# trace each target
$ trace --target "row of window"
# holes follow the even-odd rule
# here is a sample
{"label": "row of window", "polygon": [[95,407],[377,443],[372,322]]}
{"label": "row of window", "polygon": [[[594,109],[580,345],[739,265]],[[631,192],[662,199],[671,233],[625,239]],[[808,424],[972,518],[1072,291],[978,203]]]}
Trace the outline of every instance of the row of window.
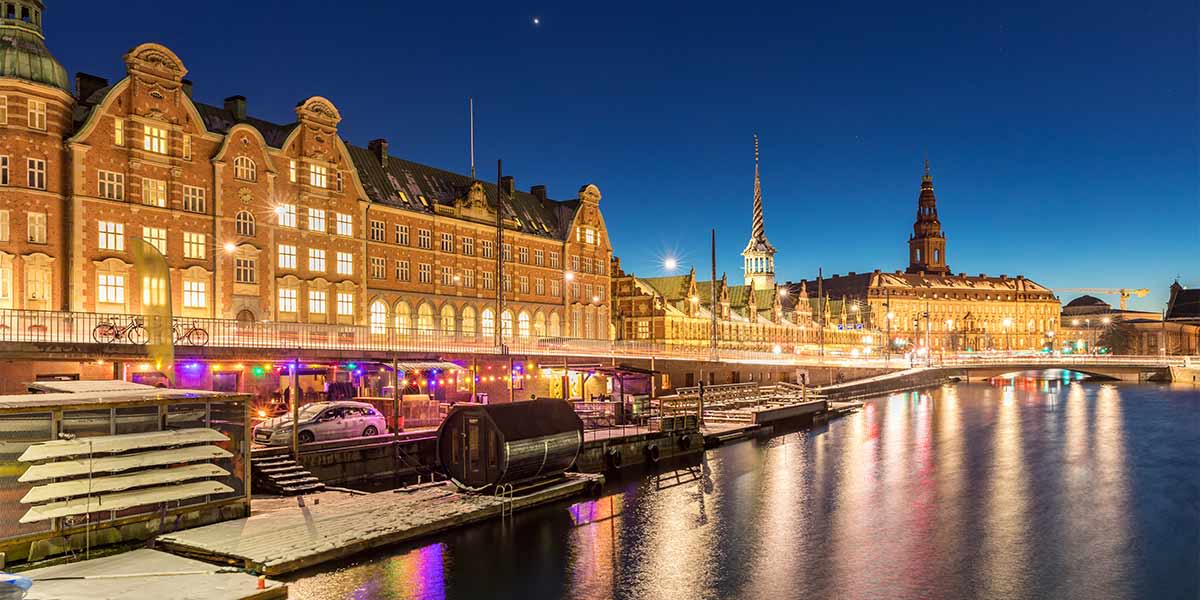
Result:
{"label": "row of window", "polygon": [[[478,328],[479,335],[486,338],[495,335],[496,314],[490,306],[479,311],[479,320],[476,322],[476,308],[469,306],[463,307],[460,318],[451,304],[443,305],[436,317],[433,307],[427,303],[420,304],[415,315],[405,301],[398,304],[393,318],[389,318],[389,308],[383,301],[375,301],[369,308],[369,322],[372,333],[385,334],[390,326],[405,332],[415,332],[420,335],[438,333],[474,337]],[[523,310],[516,313],[506,310],[501,313],[499,321],[503,338],[513,338],[514,328],[517,336],[523,338],[549,336],[560,337],[560,314],[551,311],[548,318],[541,310],[532,315]],[[592,332],[603,333],[602,323],[607,319],[602,311],[585,314],[577,308],[572,314],[575,330],[592,338]]]}
{"label": "row of window", "polygon": [[[100,250],[119,252],[125,252],[125,224],[111,221],[97,221],[98,234],[97,243]],[[208,244],[206,234],[194,232],[182,232],[183,258],[194,259],[206,259]],[[167,228],[143,226],[141,230],[141,238],[152,245],[165,256],[167,255]]]}
{"label": "row of window", "polygon": [[[298,268],[298,251],[296,245],[286,244],[279,244],[277,248],[277,263],[279,268],[293,270]],[[326,250],[317,248],[309,248],[307,255],[307,267],[310,272],[327,272]],[[338,251],[335,255],[335,272],[340,275],[350,276],[354,275],[354,266],[353,253]]]}
{"label": "row of window", "polygon": [[[126,298],[126,275],[103,271],[97,274],[97,302],[101,304],[115,304],[124,305]],[[208,281],[185,277],[182,283],[182,307],[187,308],[203,309],[209,307],[209,288]],[[144,277],[142,288],[144,305],[164,304],[166,286],[162,280]]]}
{"label": "row of window", "polygon": [[[102,198],[121,201],[125,200],[125,174],[109,171],[97,170],[98,196]],[[149,206],[160,207],[168,207],[168,200],[167,181],[142,176],[141,181],[142,204]],[[185,211],[199,213],[207,212],[207,197],[205,189],[197,186],[183,185],[181,208]]]}
{"label": "row of window", "polygon": [[[278,289],[278,313],[298,313],[300,293],[297,287],[285,286]],[[307,294],[308,306],[308,314],[327,314],[328,294],[325,290],[309,290]],[[337,292],[335,296],[335,302],[336,314],[340,316],[354,316],[354,293]]]}
{"label": "row of window", "polygon": [[[298,216],[299,212],[296,204],[280,204],[275,209],[278,225],[283,227],[298,228],[299,224]],[[310,207],[306,209],[307,217],[306,227],[308,231],[323,232],[328,232],[327,219],[327,210]],[[346,213],[332,212],[332,220],[335,226],[334,233],[339,236],[354,237],[353,219],[352,215]],[[242,235],[253,235],[253,215],[247,211],[240,211],[237,216],[239,227],[239,234],[242,234],[240,224],[245,217],[251,225],[251,233]]]}
{"label": "row of window", "polygon": [[[33,189],[46,190],[46,161],[43,159],[27,158],[25,162],[26,170],[26,186]],[[10,157],[5,155],[0,155],[0,185],[6,186],[11,184],[10,165]]]}
{"label": "row of window", "polygon": [[[25,289],[25,300],[50,303],[51,299],[51,292],[52,268],[48,260],[44,257],[26,257],[24,269]],[[10,306],[13,296],[13,272],[12,257],[0,255],[0,303]]]}
{"label": "row of window", "polygon": [[[46,102],[30,98],[26,100],[27,127],[44,131],[47,129],[47,106]],[[0,125],[8,125],[9,105],[7,96],[0,96]]]}
{"label": "row of window", "polygon": [[[27,234],[26,241],[32,243],[43,244],[47,243],[47,217],[46,213],[40,212],[26,212]],[[7,209],[0,209],[0,242],[11,242],[10,233],[11,212]]]}

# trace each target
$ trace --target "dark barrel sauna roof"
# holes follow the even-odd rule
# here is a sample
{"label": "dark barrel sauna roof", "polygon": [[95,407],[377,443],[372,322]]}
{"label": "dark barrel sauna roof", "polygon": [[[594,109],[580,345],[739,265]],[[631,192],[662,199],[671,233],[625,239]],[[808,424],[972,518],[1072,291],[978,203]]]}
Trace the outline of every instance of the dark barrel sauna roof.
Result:
{"label": "dark barrel sauna roof", "polygon": [[561,399],[539,399],[528,401],[485,405],[481,407],[504,437],[507,442],[536,438],[576,430],[582,430],[582,422],[571,406]]}

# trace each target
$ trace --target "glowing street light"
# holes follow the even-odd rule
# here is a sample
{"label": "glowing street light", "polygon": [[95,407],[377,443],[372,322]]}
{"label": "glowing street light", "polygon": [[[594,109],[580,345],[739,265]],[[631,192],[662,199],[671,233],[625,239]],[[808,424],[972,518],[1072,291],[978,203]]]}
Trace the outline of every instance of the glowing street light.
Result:
{"label": "glowing street light", "polygon": [[575,275],[572,271],[567,271],[564,275],[564,280],[569,282],[574,280],[575,276]]}
{"label": "glowing street light", "polygon": [[236,251],[236,245],[232,242],[226,242],[224,245],[224,250],[228,253],[232,253]]}

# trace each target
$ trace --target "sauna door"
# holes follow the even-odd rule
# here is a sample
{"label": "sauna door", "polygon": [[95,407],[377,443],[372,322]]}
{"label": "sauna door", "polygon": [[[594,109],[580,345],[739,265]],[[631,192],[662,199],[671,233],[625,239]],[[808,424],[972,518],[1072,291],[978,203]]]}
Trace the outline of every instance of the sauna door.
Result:
{"label": "sauna door", "polygon": [[489,482],[486,475],[487,448],[485,442],[482,419],[477,416],[463,415],[464,456],[462,461],[463,465],[463,482],[472,487],[485,485]]}

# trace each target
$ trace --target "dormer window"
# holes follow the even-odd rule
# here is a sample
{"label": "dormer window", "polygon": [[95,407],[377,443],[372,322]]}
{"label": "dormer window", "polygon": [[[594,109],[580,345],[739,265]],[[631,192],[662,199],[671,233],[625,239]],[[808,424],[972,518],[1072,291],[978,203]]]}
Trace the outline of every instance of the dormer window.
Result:
{"label": "dormer window", "polygon": [[256,181],[256,163],[251,159],[244,156],[237,156],[234,161],[234,175],[236,179],[247,181]]}

